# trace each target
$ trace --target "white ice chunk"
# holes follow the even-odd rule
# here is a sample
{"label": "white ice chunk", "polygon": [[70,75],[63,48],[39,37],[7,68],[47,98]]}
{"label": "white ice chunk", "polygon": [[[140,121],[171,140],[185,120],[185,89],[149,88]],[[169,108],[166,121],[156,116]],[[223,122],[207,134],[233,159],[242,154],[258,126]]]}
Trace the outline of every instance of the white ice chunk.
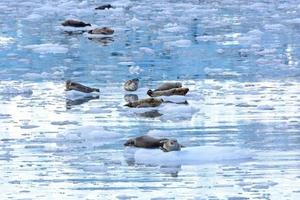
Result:
{"label": "white ice chunk", "polygon": [[57,53],[66,53],[68,52],[68,48],[64,45],[49,43],[44,43],[46,44],[29,45],[24,46],[24,48],[29,49],[37,53],[43,54],[52,53],[56,54]]}
{"label": "white ice chunk", "polygon": [[180,39],[180,40],[168,42],[165,42],[165,44],[168,48],[169,46],[172,47],[188,47],[193,43],[189,40],[184,39]]}
{"label": "white ice chunk", "polygon": [[66,99],[73,100],[79,99],[87,97],[95,97],[99,96],[99,94],[101,93],[97,92],[86,93],[74,90],[69,90],[71,91],[66,91],[65,93],[66,95]]}
{"label": "white ice chunk", "polygon": [[8,86],[7,87],[1,88],[0,89],[0,95],[5,95],[3,96],[8,95],[8,96],[11,95],[30,95],[34,92],[29,88],[19,88]]}
{"label": "white ice chunk", "polygon": [[164,152],[159,149],[137,149],[134,155],[135,162],[141,164],[154,164],[158,165],[171,164],[180,164],[178,165],[185,164],[196,165],[201,164],[212,163],[235,162],[244,161],[253,157],[252,153],[247,150],[242,149],[237,147],[228,147],[206,146],[200,147],[188,147],[184,148],[180,151]]}

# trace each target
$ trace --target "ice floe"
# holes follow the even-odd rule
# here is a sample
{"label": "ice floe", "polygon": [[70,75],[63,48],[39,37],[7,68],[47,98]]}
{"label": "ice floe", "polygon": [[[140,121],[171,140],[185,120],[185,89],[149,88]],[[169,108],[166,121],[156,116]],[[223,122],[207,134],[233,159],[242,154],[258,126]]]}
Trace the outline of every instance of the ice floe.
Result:
{"label": "ice floe", "polygon": [[53,43],[46,43],[44,44],[28,45],[24,46],[24,48],[29,49],[35,52],[36,53],[44,54],[53,53],[53,54],[60,53],[67,53],[68,51],[68,49],[66,45],[62,45]]}
{"label": "ice floe", "polygon": [[27,96],[28,95],[32,95],[33,92],[31,88],[19,88],[11,86],[7,86],[7,87],[0,88],[0,95],[7,96],[23,95]]}
{"label": "ice floe", "polygon": [[74,90],[69,90],[71,91],[66,91],[65,93],[66,99],[72,100],[83,99],[81,98],[92,97],[98,97],[100,93],[98,92],[96,92],[86,93]]}
{"label": "ice floe", "polygon": [[148,149],[130,148],[126,148],[125,151],[128,151],[126,156],[132,156],[132,152],[133,154],[135,163],[139,164],[154,165],[175,165],[173,164],[180,165],[199,165],[215,163],[222,163],[231,162],[229,163],[238,162],[243,162],[252,159],[254,155],[250,150],[240,148],[236,147],[230,147],[208,146],[201,146],[199,147],[185,147],[180,151],[164,152],[159,149]]}

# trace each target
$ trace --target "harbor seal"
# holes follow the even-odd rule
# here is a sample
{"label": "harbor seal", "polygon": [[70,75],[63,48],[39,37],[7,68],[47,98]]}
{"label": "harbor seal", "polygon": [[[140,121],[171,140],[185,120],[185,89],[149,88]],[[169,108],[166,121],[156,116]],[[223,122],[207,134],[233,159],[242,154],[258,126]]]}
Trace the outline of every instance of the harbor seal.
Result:
{"label": "harbor seal", "polygon": [[137,108],[148,107],[156,107],[160,106],[163,102],[163,99],[153,98],[146,98],[148,99],[143,99],[136,101],[130,102],[126,104],[125,105],[125,106]]}
{"label": "harbor seal", "polygon": [[178,143],[177,140],[173,139],[169,139],[165,138],[159,139],[146,135],[144,135],[131,139],[127,140],[124,144],[124,146],[129,146],[141,148],[159,148],[163,151],[165,152],[174,151],[180,151],[183,146]]}
{"label": "harbor seal", "polygon": [[153,91],[158,91],[167,90],[175,88],[181,88],[182,86],[183,85],[179,82],[168,82],[164,83],[158,86],[158,88]]}
{"label": "harbor seal", "polygon": [[74,90],[79,91],[85,93],[100,92],[100,90],[96,88],[92,88],[87,86],[85,86],[79,83],[74,82],[70,80],[67,80],[65,85],[66,87],[65,91],[66,90],[67,91]]}
{"label": "harbor seal", "polygon": [[124,85],[124,89],[127,91],[136,91],[138,88],[139,80],[140,79],[137,78],[133,79],[126,81]]}
{"label": "harbor seal", "polygon": [[147,93],[150,97],[167,96],[178,95],[180,95],[184,96],[188,93],[189,89],[190,88],[171,88],[173,89],[158,91],[148,90]]}
{"label": "harbor seal", "polygon": [[111,4],[105,4],[100,6],[99,6],[94,9],[96,10],[102,10],[114,8]]}
{"label": "harbor seal", "polygon": [[87,23],[86,23],[82,21],[70,19],[65,21],[62,23],[62,26],[66,26],[77,27],[82,27],[91,26],[91,24]]}
{"label": "harbor seal", "polygon": [[88,33],[91,34],[97,34],[108,35],[112,35],[114,32],[114,30],[110,28],[106,27],[102,27],[104,28],[96,28],[92,30],[89,30]]}

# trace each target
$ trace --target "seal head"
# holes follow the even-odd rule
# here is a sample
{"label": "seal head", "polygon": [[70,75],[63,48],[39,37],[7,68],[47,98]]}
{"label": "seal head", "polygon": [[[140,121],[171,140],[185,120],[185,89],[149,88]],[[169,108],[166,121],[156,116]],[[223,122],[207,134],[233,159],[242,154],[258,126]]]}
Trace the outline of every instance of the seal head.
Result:
{"label": "seal head", "polygon": [[161,143],[160,149],[165,152],[176,151],[180,151],[182,146],[183,145],[180,145],[176,139],[166,139],[168,140],[163,140],[159,143]]}
{"label": "seal head", "polygon": [[124,87],[125,90],[128,91],[136,91],[138,88],[139,80],[138,78],[134,78],[134,79],[129,80],[125,82]]}

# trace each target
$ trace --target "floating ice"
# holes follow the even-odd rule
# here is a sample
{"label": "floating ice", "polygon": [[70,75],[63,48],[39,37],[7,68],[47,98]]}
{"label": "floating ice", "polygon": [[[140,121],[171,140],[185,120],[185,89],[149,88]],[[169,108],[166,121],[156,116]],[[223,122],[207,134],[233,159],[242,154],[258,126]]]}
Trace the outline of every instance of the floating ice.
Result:
{"label": "floating ice", "polygon": [[163,30],[163,31],[167,32],[176,33],[183,33],[188,31],[188,29],[186,27],[180,26],[176,24],[167,24]]}
{"label": "floating ice", "polygon": [[9,96],[20,95],[30,95],[34,92],[29,88],[19,88],[7,86],[8,87],[0,88],[0,95],[5,95],[3,96],[7,95]]}
{"label": "floating ice", "polygon": [[87,97],[95,97],[99,96],[99,94],[101,93],[97,92],[86,93],[74,90],[69,90],[71,91],[67,91],[65,92],[66,96],[66,99],[73,100],[75,100]]}
{"label": "floating ice", "polygon": [[43,54],[52,53],[56,54],[57,53],[66,53],[68,52],[68,48],[64,45],[48,43],[45,44],[31,45],[24,46],[24,48],[29,49],[37,53]]}
{"label": "floating ice", "polygon": [[0,36],[0,48],[3,44],[3,46],[14,42],[14,39],[10,37],[6,37]]}
{"label": "floating ice", "polygon": [[65,125],[76,125],[79,123],[77,121],[73,121],[65,120],[63,121],[52,121],[51,124],[54,125],[60,125],[58,126]]}
{"label": "floating ice", "polygon": [[273,106],[269,105],[261,105],[257,106],[257,109],[262,110],[274,110],[275,108]]}
{"label": "floating ice", "polygon": [[248,160],[252,158],[253,154],[248,150],[236,147],[229,147],[207,146],[203,146],[201,147],[188,147],[184,148],[180,151],[164,152],[159,149],[137,149],[134,155],[134,159],[136,163],[143,164],[159,165],[170,164],[176,164],[183,165],[181,164],[193,165],[206,164],[213,163],[240,162]]}
{"label": "floating ice", "polygon": [[180,40],[168,42],[165,42],[166,47],[167,46],[174,47],[188,47],[192,44],[190,40],[182,39]]}
{"label": "floating ice", "polygon": [[51,74],[50,74],[46,72],[41,72],[43,73],[27,73],[22,76],[23,78],[30,79],[36,79],[47,78],[51,77]]}
{"label": "floating ice", "polygon": [[30,21],[35,21],[40,20],[43,16],[39,14],[33,13],[31,14],[25,18],[23,19]]}
{"label": "floating ice", "polygon": [[150,48],[146,47],[140,47],[139,50],[144,53],[149,54],[154,54],[154,50]]}
{"label": "floating ice", "polygon": [[96,126],[83,126],[76,130],[78,131],[75,131],[80,133],[80,138],[89,139],[111,139],[120,138],[123,136],[119,133],[115,132],[106,130],[102,127]]}
{"label": "floating ice", "polygon": [[126,25],[134,28],[145,25],[145,22],[136,18],[137,17],[133,17],[132,19],[127,22],[126,21]]}
{"label": "floating ice", "polygon": [[130,67],[129,68],[129,73],[132,74],[138,74],[143,71],[139,66],[132,66]]}

